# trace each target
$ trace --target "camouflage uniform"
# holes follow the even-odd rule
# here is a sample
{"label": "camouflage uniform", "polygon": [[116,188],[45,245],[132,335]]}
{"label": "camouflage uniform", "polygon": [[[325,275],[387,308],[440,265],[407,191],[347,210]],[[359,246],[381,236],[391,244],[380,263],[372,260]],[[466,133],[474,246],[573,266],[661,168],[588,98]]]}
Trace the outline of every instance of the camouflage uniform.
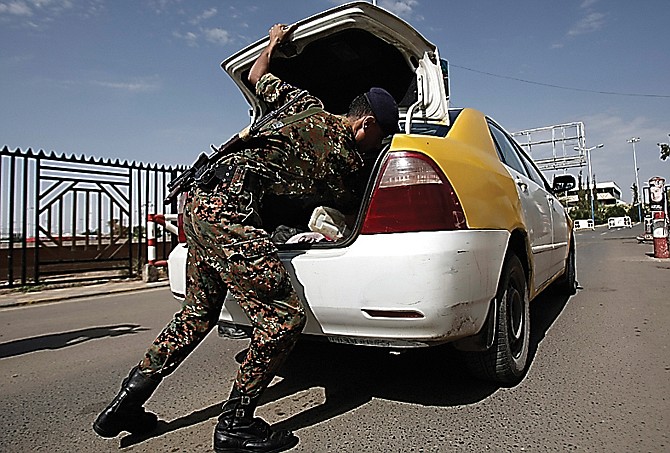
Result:
{"label": "camouflage uniform", "polygon": [[[223,159],[222,167],[228,166],[235,175],[230,181],[220,182],[210,189],[196,188],[187,201],[185,212],[185,229],[189,244],[187,267],[187,292],[182,309],[158,336],[138,367],[145,375],[162,377],[172,372],[199,343],[216,324],[227,290],[232,293],[251,321],[253,332],[250,346],[236,378],[236,388],[247,395],[255,396],[266,387],[293,346],[305,323],[304,309],[291,284],[288,273],[279,259],[277,250],[259,221],[258,208],[264,193],[295,195],[310,194],[326,200],[344,199],[348,194],[341,176],[357,171],[363,163],[356,149],[354,137],[346,118],[321,111],[251,139],[245,149]],[[300,90],[267,73],[256,85],[257,95],[272,109],[279,107],[298,94]],[[316,98],[307,94],[292,105],[286,115],[293,115],[323,104]],[[249,181],[255,175],[261,175],[256,185],[250,185]]]}

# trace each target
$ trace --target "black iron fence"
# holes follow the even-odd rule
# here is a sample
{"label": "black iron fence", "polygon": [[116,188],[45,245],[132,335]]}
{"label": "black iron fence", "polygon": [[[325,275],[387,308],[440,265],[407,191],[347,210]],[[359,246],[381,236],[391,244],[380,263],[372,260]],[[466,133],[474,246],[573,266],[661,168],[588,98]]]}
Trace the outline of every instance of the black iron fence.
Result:
{"label": "black iron fence", "polygon": [[[21,286],[93,279],[137,276],[146,260],[147,214],[163,214],[176,213],[176,206],[164,206],[162,201],[166,195],[165,185],[183,170],[182,166],[169,166],[61,155],[32,151],[10,150],[6,146],[0,150],[0,286]],[[160,229],[156,238],[158,259],[165,259],[173,244],[173,236]]]}

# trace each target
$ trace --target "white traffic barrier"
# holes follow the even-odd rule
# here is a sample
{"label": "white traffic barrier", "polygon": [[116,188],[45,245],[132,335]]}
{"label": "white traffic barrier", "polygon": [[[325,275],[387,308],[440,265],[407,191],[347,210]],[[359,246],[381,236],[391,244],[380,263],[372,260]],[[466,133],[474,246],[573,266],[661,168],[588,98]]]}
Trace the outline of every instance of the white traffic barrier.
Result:
{"label": "white traffic barrier", "polygon": [[588,229],[594,229],[594,221],[591,219],[587,219],[585,220],[575,220],[574,222],[574,226],[575,230]]}
{"label": "white traffic barrier", "polygon": [[632,224],[631,220],[629,216],[624,216],[622,217],[612,217],[608,219],[608,229],[615,228],[624,228],[622,227],[632,228]]}

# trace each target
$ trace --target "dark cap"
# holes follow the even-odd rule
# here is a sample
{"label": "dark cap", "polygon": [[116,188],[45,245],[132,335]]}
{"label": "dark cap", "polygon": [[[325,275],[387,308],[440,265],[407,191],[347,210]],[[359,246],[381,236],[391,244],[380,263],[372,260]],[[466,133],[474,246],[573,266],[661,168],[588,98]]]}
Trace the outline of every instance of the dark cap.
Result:
{"label": "dark cap", "polygon": [[378,87],[372,87],[365,95],[377,121],[385,135],[390,135],[399,132],[399,116],[398,107],[393,97],[385,89]]}

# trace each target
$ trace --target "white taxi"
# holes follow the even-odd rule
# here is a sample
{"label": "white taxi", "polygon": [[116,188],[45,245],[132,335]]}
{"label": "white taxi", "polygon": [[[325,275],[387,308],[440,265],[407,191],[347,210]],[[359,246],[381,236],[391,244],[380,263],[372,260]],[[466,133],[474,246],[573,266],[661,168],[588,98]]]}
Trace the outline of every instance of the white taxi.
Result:
{"label": "white taxi", "polygon": [[[336,242],[279,244],[280,255],[307,310],[308,320],[304,333],[334,342],[393,348],[423,347],[451,342],[459,349],[467,352],[469,366],[479,376],[509,385],[521,380],[528,366],[530,331],[529,302],[550,286],[571,295],[576,289],[574,239],[571,220],[538,168],[503,128],[492,119],[471,108],[450,109],[447,63],[440,59],[438,49],[403,20],[364,1],[343,5],[298,22],[292,41],[273,56],[272,73],[322,99],[328,112],[344,112],[353,96],[375,85],[387,89],[400,104],[402,133],[395,134],[359,183],[365,189],[358,210],[349,214],[355,218],[348,236]],[[238,83],[256,118],[266,112],[245,79],[251,65],[268,41],[265,37],[222,62],[223,69]],[[282,224],[305,230],[311,212],[302,212],[289,200],[278,198],[265,203],[264,225],[270,231]],[[185,258],[188,245],[182,242],[169,256],[170,284],[177,298],[185,293]],[[249,323],[242,310],[229,295],[221,314],[221,325],[244,329]],[[558,177],[554,186],[566,191],[575,183],[569,177]]]}

